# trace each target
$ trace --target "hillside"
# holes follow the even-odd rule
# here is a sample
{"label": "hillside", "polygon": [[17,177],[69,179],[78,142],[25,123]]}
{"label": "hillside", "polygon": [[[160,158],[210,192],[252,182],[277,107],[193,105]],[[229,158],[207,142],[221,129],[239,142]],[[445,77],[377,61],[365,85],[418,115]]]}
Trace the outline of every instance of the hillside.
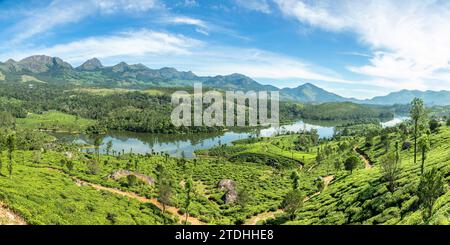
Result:
{"label": "hillside", "polygon": [[359,100],[340,96],[320,88],[310,83],[303,84],[295,88],[286,88],[280,89],[271,85],[264,85],[242,74],[234,74],[222,76],[198,76],[190,71],[186,72],[167,67],[159,69],[152,69],[142,64],[129,64],[122,62],[112,66],[104,66],[99,59],[93,58],[74,68],[68,63],[57,57],[51,57],[43,55],[36,55],[18,61],[10,60],[0,64],[0,81],[21,82],[24,77],[31,78],[25,80],[46,82],[56,84],[69,84],[83,86],[92,86],[109,88],[145,89],[149,88],[192,87],[195,82],[202,82],[205,87],[215,88],[223,90],[264,91],[279,91],[282,100],[310,103],[342,102],[349,101],[354,103],[388,105],[397,104],[407,104],[415,97],[423,98],[427,105],[450,105],[450,91],[413,91],[405,90],[366,100]]}

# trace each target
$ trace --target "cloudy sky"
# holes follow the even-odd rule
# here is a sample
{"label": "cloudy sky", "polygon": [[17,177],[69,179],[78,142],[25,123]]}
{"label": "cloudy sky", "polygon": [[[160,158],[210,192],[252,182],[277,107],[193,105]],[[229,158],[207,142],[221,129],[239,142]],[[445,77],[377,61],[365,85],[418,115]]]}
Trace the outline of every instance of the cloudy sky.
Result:
{"label": "cloudy sky", "polygon": [[315,0],[145,0],[40,0],[18,1],[0,0],[0,60],[4,61],[10,58],[18,60],[33,54],[43,54],[60,57],[75,66],[92,57],[97,57],[106,65],[112,65],[121,61],[129,63],[142,63],[152,68],[171,67],[201,75],[221,75],[240,73],[247,75],[262,83],[283,87],[294,87],[306,82],[310,82],[341,95],[360,98],[367,98],[402,89],[435,90],[450,90],[450,1],[442,0]]}

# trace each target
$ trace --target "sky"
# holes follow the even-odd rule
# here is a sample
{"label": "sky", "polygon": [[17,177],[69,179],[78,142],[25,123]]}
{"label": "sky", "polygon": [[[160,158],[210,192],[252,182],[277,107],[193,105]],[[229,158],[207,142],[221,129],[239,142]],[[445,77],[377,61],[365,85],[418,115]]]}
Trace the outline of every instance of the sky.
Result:
{"label": "sky", "polygon": [[112,65],[124,61],[130,64],[141,63],[151,68],[172,67],[184,71],[192,71],[198,75],[224,75],[241,72],[261,83],[281,87],[294,87],[309,82],[345,97],[368,98],[403,89],[432,90],[450,90],[450,1],[442,0],[224,0],[28,0],[21,1],[0,0],[0,61],[11,58],[18,60],[31,55],[42,54],[59,57],[76,66],[93,57],[99,58],[104,65]]}

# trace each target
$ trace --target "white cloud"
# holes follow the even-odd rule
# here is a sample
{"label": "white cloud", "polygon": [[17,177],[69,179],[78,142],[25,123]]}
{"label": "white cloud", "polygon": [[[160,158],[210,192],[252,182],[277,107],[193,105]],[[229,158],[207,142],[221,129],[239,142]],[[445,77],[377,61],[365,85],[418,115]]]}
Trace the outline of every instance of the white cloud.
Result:
{"label": "white cloud", "polygon": [[188,25],[196,27],[196,29],[195,30],[199,33],[206,35],[209,35],[209,31],[212,29],[210,24],[200,19],[193,18],[185,16],[169,16],[162,18],[161,22],[168,24],[181,25]]}
{"label": "white cloud", "polygon": [[135,12],[142,12],[147,11],[158,6],[157,0],[82,0],[78,1],[58,0],[54,0],[47,6],[40,9],[34,9],[23,16],[22,20],[10,28],[9,32],[14,33],[13,42],[20,42],[51,30],[56,27],[68,24],[76,23],[87,17],[96,13],[102,13],[109,14],[120,11]]}
{"label": "white cloud", "polygon": [[234,0],[239,6],[252,10],[258,11],[266,14],[271,13],[271,9],[269,4],[267,0]]}
{"label": "white cloud", "polygon": [[108,13],[111,13],[124,10],[126,11],[139,12],[144,12],[154,8],[158,5],[156,0],[94,0],[94,5],[99,6],[100,10]]}
{"label": "white cloud", "polygon": [[159,32],[144,29],[142,30],[126,32],[111,36],[92,37],[64,44],[55,45],[51,47],[28,50],[13,54],[6,54],[14,59],[21,59],[30,55],[37,54],[43,54],[60,57],[70,62],[79,63],[93,57],[96,57],[104,59],[116,57],[142,57],[148,55],[158,55],[163,56],[168,54],[173,55],[185,55],[189,53],[191,48],[195,46],[202,46],[201,42],[197,40],[191,39],[181,35],[175,35],[167,33]]}
{"label": "white cloud", "polygon": [[285,0],[274,0],[285,15],[291,17],[296,18],[299,22],[335,32],[352,32],[358,35],[361,42],[369,46],[373,53],[373,58],[369,58],[369,64],[359,67],[349,66],[350,70],[370,77],[375,81],[384,81],[379,83],[393,88],[435,89],[433,87],[439,81],[445,89],[450,89],[450,80],[446,79],[450,73],[449,67],[450,53],[450,3],[436,0],[413,0],[409,1],[387,0],[369,0],[353,1],[347,0],[335,1],[329,0],[307,1]]}
{"label": "white cloud", "polygon": [[278,80],[291,79],[317,80],[352,84],[353,82],[344,79],[334,72],[298,59],[262,50],[224,46],[218,46],[183,36],[144,29],[135,31],[125,32],[110,36],[104,36],[92,37],[72,42],[45,47],[4,54],[0,58],[6,59],[11,58],[18,60],[34,54],[43,54],[60,57],[67,61],[77,65],[93,57],[100,58],[106,64],[113,64],[120,61],[125,61],[129,63],[143,63],[151,67],[157,68],[167,66],[172,66],[182,70],[191,70],[200,75],[225,75],[235,73],[241,73],[254,78]]}

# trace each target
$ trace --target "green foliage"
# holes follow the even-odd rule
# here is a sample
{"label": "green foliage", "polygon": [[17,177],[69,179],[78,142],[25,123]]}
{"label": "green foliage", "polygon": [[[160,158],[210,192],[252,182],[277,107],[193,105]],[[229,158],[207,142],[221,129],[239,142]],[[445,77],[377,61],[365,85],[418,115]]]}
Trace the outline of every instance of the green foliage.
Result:
{"label": "green foliage", "polygon": [[302,206],[305,197],[301,191],[297,190],[292,190],[286,194],[281,205],[283,209],[288,215],[291,220],[293,220],[294,219],[296,214]]}
{"label": "green foliage", "polygon": [[395,185],[400,173],[401,169],[401,162],[398,151],[398,147],[396,147],[396,152],[389,152],[383,157],[381,161],[380,168],[381,173],[386,181],[388,182],[388,187],[391,192],[394,192],[395,188]]}
{"label": "green foliage", "polygon": [[444,183],[444,179],[442,173],[437,168],[433,168],[433,169],[425,173],[421,179],[418,188],[418,194],[419,200],[421,204],[424,208],[424,220],[428,220],[432,215],[433,206],[437,199],[445,192]]}
{"label": "green foliage", "polygon": [[355,168],[357,168],[358,164],[360,164],[360,159],[356,156],[352,155],[345,160],[344,164],[345,170],[350,171],[352,173]]}
{"label": "green foliage", "polygon": [[351,120],[354,122],[359,120],[364,121],[369,119],[393,118],[393,114],[391,111],[384,108],[372,107],[356,104],[349,102],[343,102],[341,103],[325,103],[317,105],[305,105],[302,111],[302,118],[314,120]]}

